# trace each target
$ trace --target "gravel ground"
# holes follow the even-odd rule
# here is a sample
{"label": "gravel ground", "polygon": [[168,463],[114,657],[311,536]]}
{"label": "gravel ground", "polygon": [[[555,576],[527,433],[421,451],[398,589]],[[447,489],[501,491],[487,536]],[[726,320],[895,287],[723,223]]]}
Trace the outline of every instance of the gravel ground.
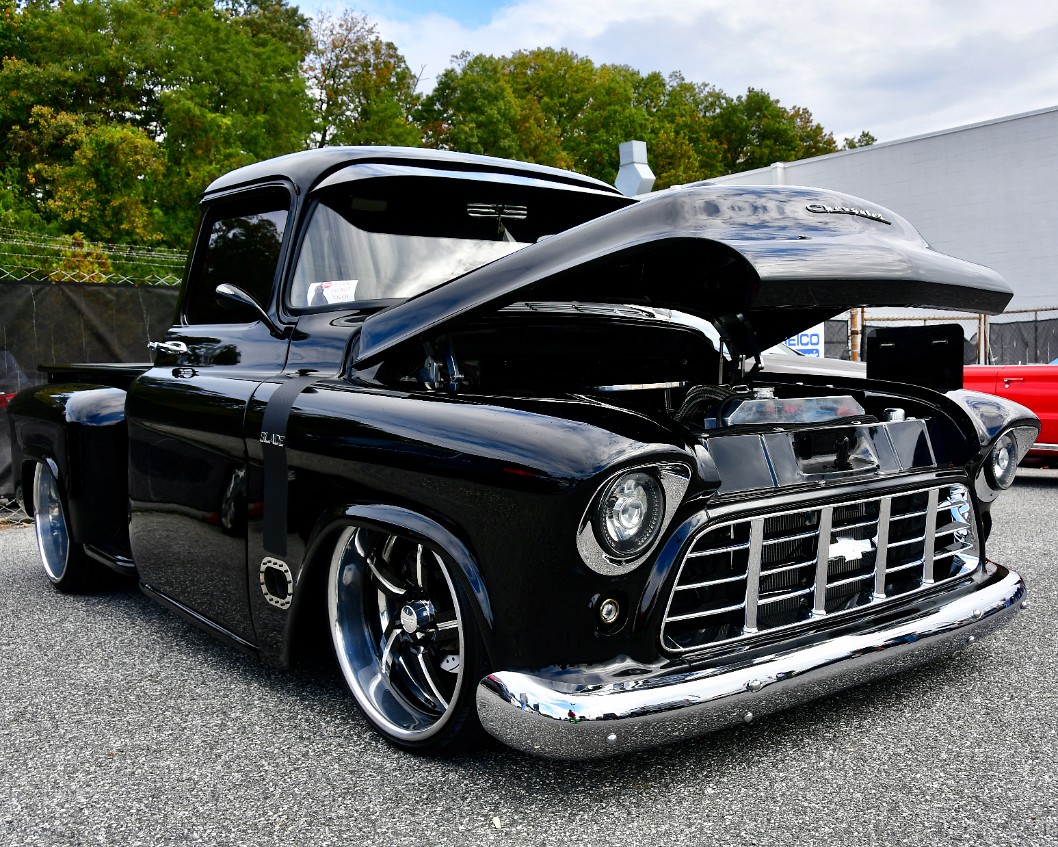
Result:
{"label": "gravel ground", "polygon": [[453,761],[424,760],[396,752],[368,731],[331,666],[293,672],[276,670],[217,643],[129,588],[87,597],[64,597],[47,586],[37,562],[31,528],[0,528],[0,577],[9,590],[0,597],[0,753],[0,843],[10,845],[327,844],[446,845],[454,844],[561,845],[776,844],[1025,845],[1058,844],[1058,648],[1058,471],[1028,471],[998,503],[990,555],[1022,571],[1030,584],[1031,607],[1002,632],[947,660],[688,744],[596,763],[550,763],[498,748]]}

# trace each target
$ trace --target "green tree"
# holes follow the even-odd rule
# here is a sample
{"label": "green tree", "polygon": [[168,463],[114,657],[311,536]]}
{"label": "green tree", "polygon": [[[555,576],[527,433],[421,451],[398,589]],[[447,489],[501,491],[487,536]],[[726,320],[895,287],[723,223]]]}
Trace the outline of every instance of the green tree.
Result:
{"label": "green tree", "polygon": [[837,151],[832,134],[826,132],[813,118],[809,110],[799,107],[788,110],[766,92],[750,88],[745,95],[726,99],[711,120],[711,133],[720,145],[722,164],[726,172],[738,172],[767,166],[776,162],[791,161]]}
{"label": "green tree", "polygon": [[[198,194],[211,179],[233,167],[302,147],[312,122],[299,65],[308,46],[306,18],[280,0],[238,0],[216,5],[210,0],[83,0],[53,4],[43,0],[29,0],[10,15],[10,36],[0,33],[7,47],[0,70],[0,133],[10,141],[4,148],[3,172],[17,181],[10,192],[47,221],[56,221],[64,231],[92,229],[92,236],[110,241],[159,238],[174,245],[186,244],[195,219]],[[122,144],[128,147],[125,156],[115,153]]]}
{"label": "green tree", "polygon": [[416,91],[418,80],[392,42],[385,42],[378,36],[376,27],[367,17],[347,10],[336,18],[322,12],[312,22],[313,45],[302,67],[313,102],[315,117],[312,141],[317,147],[332,144],[383,144],[417,146],[421,144],[420,130],[411,120],[420,98]]}
{"label": "green tree", "polygon": [[667,79],[658,73],[643,73],[626,66],[597,64],[568,50],[544,48],[498,57],[463,53],[440,77],[434,91],[425,98],[417,115],[428,146],[518,158],[577,170],[610,183],[615,179],[618,163],[618,144],[635,138],[646,141],[658,188],[783,161],[836,151],[833,136],[814,120],[810,111],[800,107],[786,109],[765,92],[752,89],[735,99],[704,83],[692,83],[676,72]]}
{"label": "green tree", "polygon": [[673,185],[696,181],[724,173],[719,145],[709,132],[709,122],[725,99],[723,93],[705,83],[690,83],[678,72],[668,77],[663,99],[652,119],[652,129],[647,138],[650,162],[656,177],[655,188],[660,189]]}
{"label": "green tree", "polygon": [[842,149],[845,150],[854,149],[873,145],[877,140],[873,134],[866,130],[859,133],[855,138],[847,137],[843,140]]}
{"label": "green tree", "polygon": [[511,158],[525,158],[518,131],[520,114],[519,103],[503,70],[503,62],[490,55],[463,53],[455,58],[456,67],[447,69],[440,75],[433,91],[424,100],[417,114],[427,146]]}
{"label": "green tree", "polygon": [[160,238],[151,193],[158,184],[164,168],[161,150],[143,130],[126,124],[108,123],[94,124],[80,116],[52,112],[48,107],[36,107],[30,122],[67,149],[69,154],[32,166],[29,178],[42,189],[44,209],[88,239],[119,241],[150,242]]}
{"label": "green tree", "polygon": [[418,114],[428,146],[523,159],[553,166],[570,168],[612,181],[617,169],[617,143],[644,134],[649,123],[638,101],[644,95],[642,75],[624,66],[596,66],[589,60],[566,50],[546,49],[516,52],[508,57],[461,54],[453,66],[442,73],[433,92],[425,98]]}

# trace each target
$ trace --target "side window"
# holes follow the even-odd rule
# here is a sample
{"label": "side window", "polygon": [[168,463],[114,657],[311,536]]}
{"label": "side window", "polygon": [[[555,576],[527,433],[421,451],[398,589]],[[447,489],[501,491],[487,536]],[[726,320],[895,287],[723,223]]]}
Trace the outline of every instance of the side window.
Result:
{"label": "side window", "polygon": [[217,204],[208,209],[199,236],[199,246],[190,279],[185,311],[187,322],[194,324],[223,323],[247,323],[256,320],[253,311],[239,305],[219,302],[215,295],[215,288],[222,283],[233,284],[244,290],[266,309],[271,298],[290,202],[289,194],[281,189],[272,189],[249,197]]}

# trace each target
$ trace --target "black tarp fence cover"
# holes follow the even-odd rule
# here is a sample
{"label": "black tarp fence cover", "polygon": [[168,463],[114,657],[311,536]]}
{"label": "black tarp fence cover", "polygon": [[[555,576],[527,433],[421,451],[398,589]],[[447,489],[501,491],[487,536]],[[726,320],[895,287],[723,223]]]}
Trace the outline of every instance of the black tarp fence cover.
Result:
{"label": "black tarp fence cover", "polygon": [[[999,365],[1036,364],[1048,364],[1058,359],[1058,318],[1008,321],[988,321],[989,363]],[[849,359],[848,321],[838,319],[825,322],[825,354],[827,358]],[[976,364],[978,360],[977,337],[975,333],[964,340],[964,364]],[[864,339],[873,331],[874,326],[868,324],[864,329]]]}
{"label": "black tarp fence cover", "polygon": [[[172,324],[179,292],[177,288],[109,284],[35,282],[0,282],[0,394],[11,393],[43,380],[38,368],[42,364],[120,362],[146,362],[152,359],[146,342],[161,339]],[[0,499],[13,494],[8,423],[6,413],[0,408]]]}
{"label": "black tarp fence cover", "polygon": [[[41,381],[38,367],[46,363],[148,362],[150,358],[147,341],[161,339],[172,324],[179,294],[178,288],[120,284],[56,283],[45,281],[0,282],[0,397]],[[1048,363],[1058,358],[1058,318],[988,323],[991,360],[997,364]],[[824,322],[825,357],[839,359],[849,359],[848,321],[839,319]],[[0,407],[0,500],[12,496],[8,423],[5,410]],[[976,362],[976,338],[970,338],[965,346],[967,364]]]}
{"label": "black tarp fence cover", "polygon": [[1008,322],[990,322],[989,327],[989,348],[992,360],[998,364],[1015,364],[1050,363],[1058,359],[1058,317],[1049,319]]}

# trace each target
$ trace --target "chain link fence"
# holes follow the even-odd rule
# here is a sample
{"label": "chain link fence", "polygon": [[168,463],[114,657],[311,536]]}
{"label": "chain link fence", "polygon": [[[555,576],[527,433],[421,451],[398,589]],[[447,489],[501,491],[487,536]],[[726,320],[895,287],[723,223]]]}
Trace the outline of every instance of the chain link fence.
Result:
{"label": "chain link fence", "polygon": [[10,499],[0,496],[0,528],[22,525],[30,522],[30,520],[22,509],[17,500]]}
{"label": "chain link fence", "polygon": [[89,241],[77,235],[49,235],[0,226],[0,283],[32,281],[62,283],[124,284],[176,287],[180,283],[185,259],[184,251],[146,245],[123,245]]}
{"label": "chain link fence", "polygon": [[[975,364],[982,360],[986,363],[995,365],[1048,364],[1058,362],[1058,307],[1037,309],[1013,310],[1004,313],[1002,317],[983,319],[977,314],[880,315],[864,310],[860,352],[866,347],[864,340],[877,326],[908,325],[924,325],[937,322],[960,324],[964,330],[964,364]],[[825,322],[825,357],[847,360],[851,358],[850,324],[846,317]],[[980,343],[982,329],[987,340],[982,352]]]}

